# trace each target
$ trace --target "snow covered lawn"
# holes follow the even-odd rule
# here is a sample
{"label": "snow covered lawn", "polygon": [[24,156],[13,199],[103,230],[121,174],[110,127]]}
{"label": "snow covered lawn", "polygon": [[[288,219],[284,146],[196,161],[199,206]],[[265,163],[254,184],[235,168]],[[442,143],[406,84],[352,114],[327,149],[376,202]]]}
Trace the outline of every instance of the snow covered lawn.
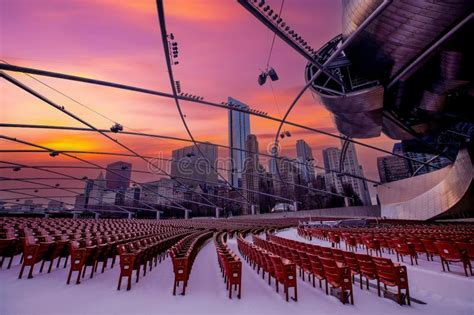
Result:
{"label": "snow covered lawn", "polygon": [[[116,291],[119,267],[96,274],[93,279],[89,279],[87,274],[80,285],[66,285],[68,269],[55,269],[50,273],[38,274],[38,265],[33,279],[18,279],[19,267],[18,257],[10,270],[0,269],[0,315],[13,314],[251,314],[349,314],[353,315],[372,314],[474,314],[474,277],[467,278],[454,274],[440,273],[440,263],[422,262],[419,267],[408,266],[411,293],[413,297],[427,303],[426,305],[414,303],[410,306],[401,306],[390,300],[378,297],[375,289],[368,290],[360,290],[356,282],[354,293],[355,305],[342,305],[334,296],[326,296],[324,290],[302,281],[298,281],[298,302],[286,302],[282,290],[277,295],[274,285],[270,286],[243,260],[243,270],[242,299],[229,299],[226,294],[225,285],[221,276],[213,243],[209,242],[198,255],[193,267],[186,296],[172,296],[173,275],[171,262],[168,258],[139,281],[138,285],[133,281],[131,291]],[[302,240],[296,234],[296,230],[291,229],[280,233],[281,236]],[[228,245],[238,254],[235,239],[230,239]],[[433,268],[425,268],[424,263],[434,264]]]}

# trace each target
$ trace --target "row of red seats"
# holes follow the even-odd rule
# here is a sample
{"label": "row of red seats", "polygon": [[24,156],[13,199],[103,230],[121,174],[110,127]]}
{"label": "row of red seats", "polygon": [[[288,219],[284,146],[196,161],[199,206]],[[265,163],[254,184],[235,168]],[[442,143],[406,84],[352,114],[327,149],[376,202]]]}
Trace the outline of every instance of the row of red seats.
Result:
{"label": "row of red seats", "polygon": [[176,288],[180,282],[183,282],[183,287],[181,295],[185,295],[185,291],[188,283],[194,261],[198,253],[207,240],[212,236],[213,232],[204,232],[196,232],[185,237],[169,249],[169,253],[172,259],[174,273],[175,277],[173,291],[173,295],[176,295]]}
{"label": "row of red seats", "polygon": [[242,263],[239,257],[228,247],[226,243],[227,233],[223,232],[214,234],[214,243],[216,248],[219,267],[220,267],[222,275],[226,284],[226,288],[229,293],[229,298],[232,298],[232,290],[238,290],[237,296],[240,300],[241,296],[242,274]]}
{"label": "row of red seats", "polygon": [[237,237],[238,248],[240,253],[253,268],[254,270],[257,269],[257,275],[262,269],[262,278],[265,279],[265,272],[268,276],[268,284],[271,285],[271,278],[275,278],[275,287],[277,294],[279,291],[279,284],[281,283],[284,287],[284,292],[286,296],[286,301],[289,302],[289,289],[294,287],[294,295],[293,300],[297,302],[297,291],[296,268],[295,264],[288,260],[272,253],[253,244],[248,242],[239,234]]}
{"label": "row of red seats", "polygon": [[127,285],[127,290],[131,290],[131,282],[133,271],[136,271],[136,282],[139,282],[140,270],[143,266],[143,276],[146,276],[147,265],[149,267],[149,271],[151,271],[153,266],[157,266],[157,264],[163,260],[167,250],[177,242],[192,232],[180,230],[179,230],[165,234],[157,235],[126,243],[118,246],[118,252],[120,256],[120,272],[117,290],[120,290],[122,278],[127,276],[128,280]]}
{"label": "row of red seats", "polygon": [[[412,266],[414,260],[417,265],[418,253],[426,254],[427,260],[433,260],[434,255],[439,256],[442,264],[443,271],[445,271],[445,265],[449,272],[449,262],[462,262],[466,277],[469,271],[473,276],[471,261],[474,261],[474,243],[464,242],[445,239],[441,239],[421,238],[414,235],[405,236],[391,237],[378,233],[369,234],[360,232],[342,232],[337,229],[330,231],[325,228],[310,229],[299,227],[297,233],[303,237],[309,238],[314,237],[331,242],[331,235],[341,235],[341,239],[345,242],[346,248],[357,251],[358,246],[367,248],[367,253],[373,252],[377,255],[381,256],[385,248],[389,254],[394,252],[399,260],[403,261],[403,256],[408,256],[411,260]],[[332,236],[333,241],[335,236]]]}
{"label": "row of red seats", "polygon": [[[61,234],[57,233],[53,235],[39,235],[33,236],[27,232],[25,237],[18,238],[23,241],[23,253],[20,261],[22,265],[19,276],[21,279],[25,267],[30,267],[28,278],[32,278],[34,266],[41,262],[40,272],[42,272],[45,262],[50,262],[48,273],[51,272],[54,260],[58,259],[57,266],[58,268],[61,258],[66,258],[64,266],[65,268],[69,255],[73,258],[71,261],[71,269],[67,280],[69,284],[72,271],[82,271],[82,277],[84,277],[87,267],[91,266],[91,279],[98,267],[98,263],[102,261],[102,272],[104,272],[109,258],[112,258],[112,269],[115,262],[115,258],[117,254],[117,245],[128,241],[142,238],[148,235],[159,233],[159,228],[147,231],[127,233],[115,235],[113,233],[106,235],[101,235],[98,231],[93,238],[89,233],[83,239],[81,234]],[[80,283],[78,276],[77,283]],[[160,232],[164,233],[167,229]]]}
{"label": "row of red seats", "polygon": [[[363,254],[358,254],[348,251],[291,240],[273,235],[267,235],[268,241],[263,240],[256,238],[256,241],[295,262],[302,272],[306,272],[313,275],[313,287],[315,276],[320,282],[325,279],[326,287],[326,294],[328,294],[328,283],[333,287],[341,289],[342,292],[346,292],[353,303],[352,290],[352,285],[355,281],[355,275],[359,275],[360,287],[362,289],[363,282],[362,278],[366,277],[366,286],[369,290],[369,280],[377,280],[378,295],[381,295],[380,283],[383,283],[387,292],[387,286],[397,286],[397,300],[400,305],[406,302],[410,306],[410,300],[407,270],[405,266],[394,264],[390,259],[370,256]],[[343,294],[341,294],[341,301],[343,301]]]}
{"label": "row of red seats", "polygon": [[[340,289],[340,300],[344,305],[350,298],[350,303],[354,304],[353,292],[352,288],[351,275],[349,268],[340,265],[331,257],[325,256],[324,258],[323,255],[310,257],[303,251],[299,251],[292,247],[279,245],[262,239],[254,235],[253,240],[254,244],[263,248],[266,250],[285,258],[294,263],[299,268],[300,274],[304,281],[305,272],[308,272],[308,280],[310,280],[310,275],[313,275],[313,286],[315,286],[315,277],[319,278],[318,279],[321,288],[321,281],[325,279],[325,284],[326,294],[329,294],[328,284],[333,288]],[[313,265],[315,272],[313,273]]]}

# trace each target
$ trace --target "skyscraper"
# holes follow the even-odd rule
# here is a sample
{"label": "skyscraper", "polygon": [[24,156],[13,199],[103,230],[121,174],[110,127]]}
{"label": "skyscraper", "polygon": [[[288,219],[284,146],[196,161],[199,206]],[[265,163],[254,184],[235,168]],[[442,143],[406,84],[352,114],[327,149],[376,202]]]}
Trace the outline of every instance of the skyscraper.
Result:
{"label": "skyscraper", "polygon": [[296,141],[297,158],[300,163],[298,166],[300,170],[303,180],[307,183],[309,183],[315,179],[315,173],[314,166],[313,162],[314,160],[311,147],[303,140],[301,139]]}
{"label": "skyscraper", "polygon": [[[231,160],[229,175],[229,182],[236,187],[242,187],[242,175],[243,165],[245,158],[245,152],[241,150],[245,149],[245,143],[250,132],[250,123],[249,114],[229,109],[228,118],[228,124],[229,146],[230,146],[229,153],[229,157]],[[229,96],[228,101],[234,107],[248,110],[250,108],[243,103],[230,97]]]}
{"label": "skyscraper", "polygon": [[[215,170],[218,153],[217,146],[209,143],[198,143],[197,147],[193,145],[172,151],[173,162],[171,166],[171,176],[177,177],[178,181],[184,184],[195,186],[204,182],[212,184],[213,183],[217,183],[217,173]],[[203,155],[199,152],[200,150]]]}
{"label": "skyscraper", "polygon": [[[451,164],[451,162],[448,158],[441,156],[435,158],[435,155],[423,152],[416,152],[409,148],[405,148],[405,146],[401,143],[395,143],[392,152],[403,155],[409,158],[419,161],[420,162],[416,162],[412,160],[407,161],[410,174],[416,173],[416,175],[426,174]],[[424,163],[429,162],[429,165]],[[420,166],[425,165],[422,167]]]}
{"label": "skyscraper", "polygon": [[118,161],[107,165],[106,175],[105,180],[106,178],[106,188],[112,190],[126,190],[129,186],[131,177],[131,173],[132,165],[129,163],[121,161]]}
{"label": "skyscraper", "polygon": [[[286,157],[281,156],[280,158],[274,159],[275,173],[271,174],[274,180],[274,190],[276,195],[286,198],[296,200],[296,189],[295,184],[301,184],[299,181],[300,177],[299,175],[299,171],[295,165],[294,161]],[[277,201],[281,203],[281,200]]]}
{"label": "skyscraper", "polygon": [[380,178],[381,182],[384,183],[400,180],[405,178],[410,177],[409,162],[402,158],[395,156],[390,155],[377,158],[377,165]]}
{"label": "skyscraper", "polygon": [[[251,134],[247,137],[245,149],[245,161],[243,169],[243,176],[242,181],[244,190],[243,193],[245,197],[251,204],[255,205],[259,205],[259,197],[258,193],[259,189],[259,159],[258,154],[259,150],[256,135]],[[243,209],[243,214],[251,214],[251,207],[247,202]]]}
{"label": "skyscraper", "polygon": [[[330,172],[329,170],[339,171],[339,166],[341,154],[341,149],[337,148],[328,148],[323,150],[323,154],[324,166],[327,170],[325,176],[326,187],[335,189],[339,193],[343,194],[345,191],[344,186],[349,186],[359,198],[363,205],[371,205],[371,200],[366,181],[352,176],[338,176],[338,174],[334,172]],[[343,165],[343,172],[355,175],[359,177],[364,177],[363,169],[361,165],[359,165],[355,148],[354,143],[349,143]]]}
{"label": "skyscraper", "polygon": [[[103,201],[103,197],[106,189],[106,179],[105,181],[102,171],[98,176],[95,180],[93,180],[92,184],[88,181],[86,185],[86,192],[88,188],[89,190],[90,188],[89,194],[88,205],[97,206],[97,205],[101,205]],[[91,185],[92,187],[90,190]]]}

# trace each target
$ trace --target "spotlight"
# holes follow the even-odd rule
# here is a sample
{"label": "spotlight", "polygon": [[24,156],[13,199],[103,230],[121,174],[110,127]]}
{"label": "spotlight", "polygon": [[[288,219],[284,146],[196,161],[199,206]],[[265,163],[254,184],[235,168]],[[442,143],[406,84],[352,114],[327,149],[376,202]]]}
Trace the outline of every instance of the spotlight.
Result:
{"label": "spotlight", "polygon": [[265,84],[267,75],[267,73],[263,72],[259,75],[258,80],[258,84],[261,85]]}
{"label": "spotlight", "polygon": [[285,135],[288,137],[291,137],[291,133],[289,131],[285,131]]}
{"label": "spotlight", "polygon": [[115,123],[110,129],[112,132],[117,133],[120,131],[123,131],[123,126],[121,124]]}
{"label": "spotlight", "polygon": [[276,72],[273,68],[270,68],[268,72],[268,74],[271,80],[273,81],[277,81],[279,78]]}
{"label": "spotlight", "polygon": [[15,167],[14,166],[13,171],[17,172],[21,170],[21,167]]}
{"label": "spotlight", "polygon": [[55,151],[53,151],[48,154],[52,157],[55,157],[59,155],[59,152]]}

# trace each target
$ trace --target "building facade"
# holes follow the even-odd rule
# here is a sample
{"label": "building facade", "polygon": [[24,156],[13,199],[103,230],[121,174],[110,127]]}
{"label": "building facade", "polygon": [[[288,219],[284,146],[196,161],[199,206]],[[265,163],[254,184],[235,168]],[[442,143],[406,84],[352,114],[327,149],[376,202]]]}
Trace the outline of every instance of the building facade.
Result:
{"label": "building facade", "polygon": [[209,183],[217,183],[217,173],[215,170],[218,154],[217,146],[209,143],[200,143],[195,146],[194,145],[175,150],[172,151],[172,157],[173,161],[171,167],[171,176],[176,177],[179,182],[191,186],[195,186],[204,182]]}
{"label": "building facade", "polygon": [[132,165],[129,163],[121,161],[118,161],[107,165],[106,176],[105,175],[106,183],[106,188],[112,190],[126,190],[130,184]]}
{"label": "building facade", "polygon": [[[229,109],[228,116],[228,120],[229,152],[230,163],[229,182],[236,187],[242,187],[242,175],[243,165],[245,158],[245,152],[244,152],[246,140],[250,133],[250,121],[249,114]],[[229,96],[228,101],[233,107],[249,110],[249,107],[243,103],[230,97]]]}
{"label": "building facade", "polygon": [[243,215],[251,214],[251,207],[250,203],[256,206],[260,205],[259,204],[259,170],[259,158],[258,154],[259,150],[258,142],[256,136],[250,133],[247,138],[245,148],[245,158],[243,168],[242,180],[243,194],[249,202],[244,205],[243,210]]}
{"label": "building facade", "polygon": [[300,169],[302,180],[308,183],[312,182],[316,177],[314,165],[314,159],[311,147],[303,140],[301,139],[296,142],[297,159],[299,162],[298,166]]}
{"label": "building facade", "polygon": [[102,172],[101,171],[97,178],[91,181],[87,181],[86,184],[85,191],[88,192],[88,205],[94,206],[101,205],[103,201],[103,197],[106,190],[106,181]]}
{"label": "building facade", "polygon": [[142,184],[142,187],[140,197],[140,201],[151,205],[167,205],[171,204],[171,201],[177,198],[175,188],[175,182],[172,180],[167,178],[163,178],[159,180]]}
{"label": "building facade", "polygon": [[[416,172],[415,176],[424,174],[432,172],[451,164],[451,162],[448,158],[441,156],[435,157],[435,155],[423,152],[415,152],[409,148],[405,149],[403,143],[395,143],[392,152],[405,156],[413,160],[407,161],[410,174],[410,176]],[[429,163],[425,165],[428,161]]]}
{"label": "building facade", "polygon": [[275,194],[281,197],[296,200],[296,189],[295,184],[301,184],[301,181],[299,169],[296,167],[294,161],[288,158],[284,157],[280,157],[279,159],[275,159],[275,168],[278,167],[278,168],[273,175],[274,188]]}
{"label": "building facade", "polygon": [[405,178],[410,177],[411,173],[410,174],[409,164],[407,160],[400,158],[396,156],[388,155],[390,156],[377,157],[377,164],[380,180],[383,184],[384,183],[400,180]]}
{"label": "building facade", "polygon": [[325,177],[325,181],[327,189],[333,189],[338,193],[345,194],[348,187],[358,196],[363,205],[371,205],[371,200],[370,195],[366,181],[357,177],[363,177],[364,177],[363,168],[359,163],[357,158],[357,154],[353,143],[349,143],[347,149],[345,158],[343,163],[342,172],[355,175],[356,177],[350,176],[340,176],[334,171],[339,171],[340,167],[340,160],[342,152],[340,148],[328,148],[323,150],[323,156],[324,166],[326,170]]}

